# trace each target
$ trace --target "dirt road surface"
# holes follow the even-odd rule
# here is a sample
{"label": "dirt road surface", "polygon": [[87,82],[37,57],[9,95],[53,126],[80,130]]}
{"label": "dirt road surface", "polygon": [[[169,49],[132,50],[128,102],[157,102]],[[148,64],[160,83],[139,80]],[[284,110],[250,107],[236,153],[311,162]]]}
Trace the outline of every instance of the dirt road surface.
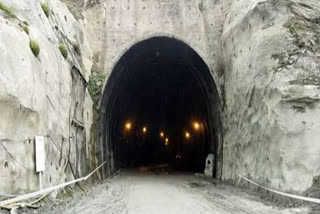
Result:
{"label": "dirt road surface", "polygon": [[49,210],[41,211],[41,213],[89,214],[258,214],[278,214],[282,213],[291,214],[302,214],[309,213],[308,208],[298,208],[282,209],[266,205],[258,201],[252,196],[245,193],[231,186],[219,185],[215,185],[198,176],[191,174],[162,174],[151,172],[142,172],[138,170],[124,170],[114,177],[94,187],[85,194],[64,205],[58,205],[50,208]]}

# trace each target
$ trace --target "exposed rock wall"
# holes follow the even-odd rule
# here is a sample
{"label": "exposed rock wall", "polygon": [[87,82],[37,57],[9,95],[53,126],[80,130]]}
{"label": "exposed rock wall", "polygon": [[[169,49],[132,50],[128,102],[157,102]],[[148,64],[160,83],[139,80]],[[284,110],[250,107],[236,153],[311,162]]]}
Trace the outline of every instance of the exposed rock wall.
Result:
{"label": "exposed rock wall", "polygon": [[319,95],[319,22],[320,6],[318,1],[300,1],[296,0],[280,1],[271,0],[265,1],[250,0],[252,1],[233,1],[226,17],[222,43],[224,59],[226,101],[224,111],[224,179],[236,179],[236,173],[247,176],[260,183],[278,189],[296,192],[306,191],[312,184],[314,177],[320,174],[320,148],[317,144],[320,138],[319,131],[320,126]]}
{"label": "exposed rock wall", "polygon": [[[137,42],[153,36],[171,36],[180,39],[194,48],[209,66],[213,77],[217,85],[223,108],[222,120],[224,129],[223,156],[223,179],[238,180],[236,173],[247,176],[264,185],[281,190],[301,192],[312,186],[313,178],[320,174],[319,167],[319,147],[315,145],[319,138],[317,118],[319,118],[318,97],[318,73],[319,54],[318,43],[319,3],[314,0],[302,1],[292,0],[208,1],[150,1],[98,1],[88,10],[91,16],[84,16],[88,23],[97,23],[95,30],[88,29],[88,33],[99,37],[100,45],[96,44],[94,50],[98,53],[105,72],[109,76],[114,65],[124,52]],[[91,15],[100,10],[105,14],[96,19]],[[104,30],[102,34],[98,33],[101,26]]]}
{"label": "exposed rock wall", "polygon": [[[8,19],[4,13],[0,11],[0,62],[0,81],[0,136],[2,149],[0,151],[0,191],[13,192],[37,189],[38,182],[34,170],[33,143],[30,139],[37,135],[46,135],[47,167],[45,185],[49,186],[59,182],[66,158],[72,163],[72,170],[69,164],[62,178],[71,179],[75,175],[80,176],[97,164],[99,149],[96,141],[99,137],[97,131],[99,124],[95,124],[92,139],[89,129],[92,119],[91,102],[86,89],[92,61],[109,77],[114,65],[124,52],[137,42],[155,36],[166,36],[178,38],[192,47],[209,66],[212,76],[216,83],[223,109],[222,119],[223,123],[223,179],[238,180],[236,174],[241,174],[269,187],[288,191],[299,192],[304,191],[313,185],[313,178],[320,175],[320,147],[316,143],[320,139],[318,118],[320,118],[319,103],[319,20],[320,8],[318,0],[211,0],[186,0],[182,1],[170,0],[134,0],[122,1],[86,0],[82,1],[64,0],[75,19],[65,5],[56,0],[47,1],[53,13],[47,19],[37,0],[25,1],[2,0],[20,19]],[[36,39],[40,45],[40,55],[37,59],[29,49],[29,38]],[[62,57],[57,47],[59,42],[66,43],[70,54],[67,60]],[[26,34],[20,26],[25,19],[29,24],[30,35]]]}
{"label": "exposed rock wall", "polygon": [[[91,160],[90,129],[92,121],[92,103],[86,88],[91,66],[91,53],[81,23],[77,22],[63,3],[54,0],[46,1],[51,11],[48,18],[43,11],[39,1],[33,0],[28,1],[20,0],[15,1],[7,0],[1,0],[12,12],[17,18],[9,18],[5,12],[0,11],[0,116],[0,193],[9,193],[27,192],[37,190],[39,185],[38,177],[35,171],[34,146],[34,135],[45,135],[46,165],[43,181],[45,188],[85,174],[91,168]],[[33,54],[29,46],[29,39],[36,40],[40,48],[40,53],[38,57]],[[64,43],[68,51],[68,58],[64,59],[58,48],[59,43]],[[28,32],[23,30],[23,26],[27,26]]]}

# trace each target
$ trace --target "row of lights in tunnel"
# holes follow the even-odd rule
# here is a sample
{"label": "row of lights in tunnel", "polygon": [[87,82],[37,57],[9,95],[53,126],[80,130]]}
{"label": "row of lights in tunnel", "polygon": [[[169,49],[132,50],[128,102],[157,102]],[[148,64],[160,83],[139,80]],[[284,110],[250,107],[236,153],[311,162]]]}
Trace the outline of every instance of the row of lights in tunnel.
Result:
{"label": "row of lights in tunnel", "polygon": [[[193,126],[194,131],[199,132],[204,130],[204,128],[203,124],[197,121],[193,121],[192,124],[192,128]],[[161,130],[160,133],[160,138],[164,139],[164,143],[167,147],[169,144],[169,137],[165,135],[164,131]],[[124,128],[126,132],[127,132],[131,131],[132,127],[132,123],[131,121],[127,121],[125,124]],[[189,131],[185,131],[184,134],[185,139],[189,140],[191,137],[191,135]],[[142,134],[147,134],[147,126],[143,126],[142,129]]]}

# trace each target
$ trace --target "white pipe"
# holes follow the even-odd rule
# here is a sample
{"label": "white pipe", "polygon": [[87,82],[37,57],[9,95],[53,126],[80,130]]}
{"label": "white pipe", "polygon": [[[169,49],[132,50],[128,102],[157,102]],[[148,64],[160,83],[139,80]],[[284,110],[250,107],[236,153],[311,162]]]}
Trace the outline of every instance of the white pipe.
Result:
{"label": "white pipe", "polygon": [[301,196],[290,194],[275,190],[262,186],[249,179],[244,177],[237,174],[237,176],[249,182],[250,183],[255,185],[261,188],[266,190],[277,194],[280,195],[292,198],[309,202],[316,203],[320,204],[320,199],[307,197]]}
{"label": "white pipe", "polygon": [[75,180],[60,184],[56,186],[47,188],[36,192],[34,192],[16,197],[14,198],[2,201],[0,201],[0,206],[6,206],[11,204],[14,203],[32,198],[39,196],[64,187],[78,182],[87,180],[90,176],[91,176],[107,162],[103,162],[102,164],[89,174],[86,176]]}

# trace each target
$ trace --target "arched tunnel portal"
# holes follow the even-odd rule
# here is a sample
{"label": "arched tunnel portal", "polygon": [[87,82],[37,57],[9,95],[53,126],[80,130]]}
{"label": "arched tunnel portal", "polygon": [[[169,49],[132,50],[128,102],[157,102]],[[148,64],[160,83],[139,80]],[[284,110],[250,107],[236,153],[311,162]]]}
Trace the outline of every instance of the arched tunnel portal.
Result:
{"label": "arched tunnel portal", "polygon": [[220,178],[222,169],[222,134],[219,97],[216,86],[206,62],[189,46],[180,40],[167,37],[153,37],[133,45],[129,50],[125,52],[115,65],[106,83],[100,103],[101,117],[101,124],[100,149],[102,153],[102,160],[107,162],[105,169],[105,174],[109,174],[120,168],[133,167],[144,165],[168,163],[171,169],[182,171],[203,172],[207,155],[211,153],[215,155],[214,175]]}

